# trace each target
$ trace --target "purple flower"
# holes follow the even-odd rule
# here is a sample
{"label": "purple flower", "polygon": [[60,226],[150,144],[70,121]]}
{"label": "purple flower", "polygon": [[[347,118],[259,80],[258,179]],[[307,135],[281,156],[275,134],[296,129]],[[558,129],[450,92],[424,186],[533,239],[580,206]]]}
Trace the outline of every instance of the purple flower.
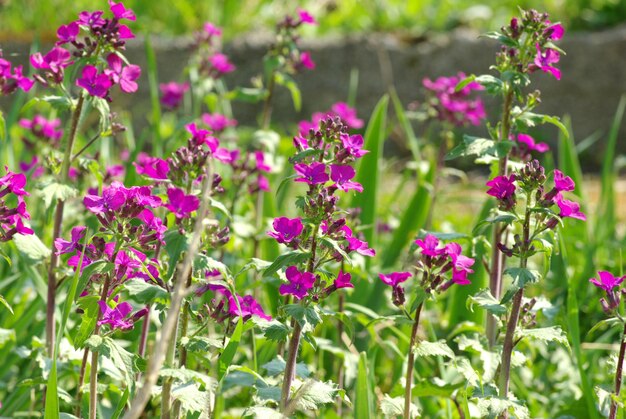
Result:
{"label": "purple flower", "polygon": [[430,92],[432,97],[429,101],[428,104],[435,112],[439,120],[447,121],[458,126],[469,124],[475,125],[479,125],[486,115],[482,101],[479,99],[468,99],[472,91],[478,91],[483,89],[482,85],[476,82],[472,82],[463,87],[460,91],[456,91],[456,87],[460,81],[466,78],[465,73],[459,72],[457,76],[445,77],[440,77],[433,81],[427,78],[423,79],[422,84]]}
{"label": "purple flower", "polygon": [[155,157],[151,157],[142,152],[137,156],[137,162],[133,163],[138,174],[146,176],[156,180],[164,180],[168,178],[167,176],[170,170],[169,163],[165,160]]}
{"label": "purple flower", "polygon": [[24,128],[28,129],[37,137],[49,140],[56,142],[62,138],[63,133],[63,129],[57,129],[61,124],[61,120],[57,118],[49,120],[40,115],[35,115],[32,120],[26,119],[22,119],[19,121],[19,125]]}
{"label": "purple flower", "polygon": [[300,55],[300,64],[305,68],[312,70],[315,68],[315,62],[313,61],[309,52],[302,52]]}
{"label": "purple flower", "polygon": [[296,266],[289,266],[286,271],[286,277],[290,284],[282,284],[279,288],[280,295],[293,295],[296,299],[300,300],[308,295],[308,291],[312,288],[315,282],[315,276],[309,272],[300,272]]}
{"label": "purple flower", "polygon": [[561,24],[557,23],[548,27],[544,32],[544,33],[549,39],[554,40],[559,40],[563,37],[564,33],[564,29]]}
{"label": "purple flower", "polygon": [[92,12],[84,11],[79,14],[79,18],[78,23],[90,28],[94,28],[103,26],[106,22],[102,17],[104,11],[96,11]]}
{"label": "purple flower", "polygon": [[56,42],[56,46],[75,41],[78,34],[79,34],[80,28],[77,21],[69,23],[68,25],[63,25],[58,28],[57,33],[57,38],[60,40]]}
{"label": "purple flower", "polygon": [[560,170],[556,169],[554,171],[554,177],[555,189],[559,192],[566,191],[574,191],[575,187],[575,184],[571,177],[564,175]]}
{"label": "purple flower", "polygon": [[219,53],[217,53],[209,58],[209,62],[219,75],[225,74],[231,72],[235,70],[235,66],[231,63],[226,55]]}
{"label": "purple flower", "polygon": [[255,300],[253,296],[249,295],[243,297],[236,294],[241,310],[238,309],[232,294],[228,296],[229,302],[229,313],[235,318],[240,316],[244,318],[251,316],[256,316],[269,321],[273,318],[266,314],[260,304]]}
{"label": "purple flower", "polygon": [[137,91],[138,86],[135,81],[141,76],[141,68],[136,65],[128,65],[124,67],[121,58],[115,53],[110,53],[107,57],[109,68],[105,70],[105,74],[110,77],[115,84],[119,84],[122,91],[129,93]]}
{"label": "purple flower", "polygon": [[295,179],[296,182],[303,182],[309,184],[309,185],[322,184],[328,181],[329,177],[326,171],[326,167],[324,163],[318,162],[314,162],[309,165],[301,163],[294,164],[294,168],[301,177]]}
{"label": "purple flower", "polygon": [[355,175],[355,170],[352,166],[346,165],[330,165],[330,177],[336,184],[337,188],[343,191],[354,190],[361,192],[363,191],[363,187],[360,183],[351,181]]}
{"label": "purple flower", "polygon": [[265,163],[265,156],[263,152],[259,150],[258,150],[254,152],[254,157],[256,164],[256,169],[263,172],[269,172],[271,171],[271,167]]}
{"label": "purple flower", "polygon": [[354,129],[358,129],[362,128],[364,124],[363,120],[357,118],[357,113],[355,109],[350,107],[347,103],[343,102],[338,102],[331,106],[331,111],[341,118],[350,128]]}
{"label": "purple flower", "polygon": [[360,254],[364,256],[372,257],[376,254],[374,249],[370,248],[367,242],[360,239],[354,236],[352,230],[348,226],[344,225],[340,230],[344,232],[346,241],[348,242],[348,251],[355,251]]}
{"label": "purple flower", "polygon": [[86,195],[83,200],[83,202],[86,208],[93,213],[98,214],[102,214],[108,211],[115,211],[122,207],[126,201],[126,194],[124,188],[117,187],[116,185],[110,185],[112,186],[103,188],[102,196],[92,195]]}
{"label": "purple flower", "polygon": [[82,77],[76,80],[76,85],[85,89],[90,95],[103,98],[107,96],[109,88],[111,87],[112,83],[108,75],[104,73],[98,73],[98,69],[92,65],[86,65],[82,71]]}
{"label": "purple flower", "polygon": [[467,278],[468,274],[474,272],[471,268],[476,261],[472,258],[467,257],[461,254],[462,249],[459,244],[454,242],[446,245],[445,250],[450,257],[453,265],[452,278],[452,282],[453,282],[459,285],[467,285],[471,283]]}
{"label": "purple flower", "polygon": [[526,134],[517,134],[516,138],[517,142],[525,146],[528,151],[536,151],[540,153],[544,153],[549,150],[549,146],[545,143],[541,142],[542,143],[536,143],[534,139],[530,136]]}
{"label": "purple flower", "polygon": [[515,179],[515,174],[511,174],[510,176],[498,176],[491,180],[485,184],[491,188],[487,192],[487,194],[493,196],[499,200],[506,200],[514,196],[516,188],[514,183]]}
{"label": "purple flower", "polygon": [[208,114],[210,113],[204,113],[201,118],[204,123],[213,131],[220,132],[224,130],[228,127],[233,127],[237,125],[237,121],[234,119],[230,119],[223,115],[218,113]]}
{"label": "purple flower", "polygon": [[561,77],[561,71],[551,65],[559,62],[560,54],[555,50],[548,48],[542,53],[540,45],[536,44],[537,53],[535,57],[534,64],[540,69],[545,72],[551,73],[559,81]]}
{"label": "purple flower", "polygon": [[222,30],[218,27],[209,22],[207,22],[203,25],[203,29],[206,34],[210,37],[214,36],[218,37],[222,35]]}
{"label": "purple flower", "polygon": [[189,83],[182,83],[171,82],[167,83],[158,85],[161,92],[161,98],[160,100],[162,105],[169,109],[174,109],[178,107],[183,98],[185,93],[189,90]]}
{"label": "purple flower", "polygon": [[341,134],[340,138],[345,149],[349,156],[356,158],[360,158],[361,157],[369,152],[368,150],[363,150],[364,142],[364,138],[360,135],[355,135]]}
{"label": "purple flower", "polygon": [[422,240],[417,238],[414,243],[422,249],[421,252],[424,256],[437,257],[445,253],[446,253],[446,247],[439,248],[439,241],[437,237],[433,235],[429,234]]}
{"label": "purple flower", "polygon": [[175,214],[177,218],[185,218],[190,216],[192,212],[198,209],[201,201],[195,195],[185,195],[184,191],[178,188],[169,188],[167,192],[169,204],[165,207]]}
{"label": "purple flower", "polygon": [[85,235],[86,227],[84,226],[76,226],[71,231],[71,241],[67,241],[61,238],[57,238],[54,243],[55,247],[57,250],[56,254],[58,255],[72,252],[80,248],[79,243]]}
{"label": "purple flower", "polygon": [[278,242],[286,244],[290,243],[299,236],[302,232],[304,227],[300,218],[296,218],[292,219],[285,217],[274,218],[273,227],[275,231],[266,233],[271,237],[275,238]]}
{"label": "purple flower", "polygon": [[305,24],[316,25],[317,23],[315,19],[310,13],[303,9],[298,9],[298,14],[300,19],[300,23]]}
{"label": "purple flower", "polygon": [[384,274],[380,273],[379,276],[382,282],[386,284],[395,288],[399,286],[399,284],[404,282],[412,276],[412,273],[408,272],[393,272],[389,274]]}
{"label": "purple flower", "polygon": [[205,144],[208,146],[212,153],[216,153],[219,146],[219,140],[216,138],[210,135],[211,133],[209,130],[199,129],[195,123],[190,123],[185,126],[185,129],[192,135],[192,139],[194,143],[198,146]]}
{"label": "purple flower", "polygon": [[344,273],[344,272],[340,270],[336,279],[334,280],[333,285],[336,289],[347,288],[354,288],[354,286],[351,282],[351,277],[350,273]]}
{"label": "purple flower", "polygon": [[100,326],[108,323],[112,329],[116,329],[127,330],[133,328],[133,322],[128,319],[124,320],[132,311],[132,307],[130,303],[126,302],[119,303],[112,310],[105,301],[98,301],[101,313],[101,319],[96,323]]}
{"label": "purple flower", "polygon": [[586,215],[580,211],[580,206],[577,202],[567,200],[562,197],[561,193],[557,193],[555,200],[560,210],[559,216],[562,218],[571,218],[578,219],[584,221],[586,220]]}
{"label": "purple flower", "polygon": [[64,69],[73,63],[70,52],[60,47],[56,46],[44,56],[39,53],[31,54],[30,61],[31,65],[36,69],[43,70],[52,76],[55,82],[59,83],[63,81]]}
{"label": "purple flower", "polygon": [[589,281],[594,285],[608,292],[611,292],[617,287],[626,279],[626,275],[621,277],[617,277],[613,276],[610,272],[604,271],[599,271],[598,274],[600,279],[599,281],[595,278],[591,278]]}
{"label": "purple flower", "polygon": [[114,16],[116,20],[127,19],[131,21],[135,21],[136,17],[134,13],[131,9],[126,9],[122,2],[116,3],[111,0],[109,0],[110,9]]}

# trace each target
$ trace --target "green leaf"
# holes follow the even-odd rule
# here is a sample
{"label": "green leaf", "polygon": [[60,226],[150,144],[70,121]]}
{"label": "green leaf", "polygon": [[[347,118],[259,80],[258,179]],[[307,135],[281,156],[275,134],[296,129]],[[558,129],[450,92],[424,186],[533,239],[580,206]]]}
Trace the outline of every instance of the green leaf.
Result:
{"label": "green leaf", "polygon": [[476,80],[476,76],[474,75],[470,75],[461,80],[457,83],[457,84],[455,88],[455,92],[459,92],[472,82]]}
{"label": "green leaf", "polygon": [[264,335],[267,339],[278,342],[285,341],[290,333],[291,329],[290,327],[281,323],[276,320],[272,320],[264,330]]}
{"label": "green leaf", "polygon": [[12,314],[14,314],[13,310],[9,304],[4,297],[5,296],[0,295],[0,305],[2,305]]}
{"label": "green leaf", "polygon": [[456,368],[459,373],[461,373],[467,382],[468,385],[472,387],[477,387],[481,386],[481,381],[480,377],[467,358],[456,358]]}
{"label": "green leaf", "polygon": [[253,269],[258,272],[263,271],[269,267],[273,263],[268,261],[256,258],[253,258],[240,269],[234,276],[237,277],[243,273],[249,270]]}
{"label": "green leaf", "polygon": [[164,377],[172,378],[178,382],[183,383],[194,382],[200,384],[206,388],[210,388],[215,384],[215,380],[211,377],[206,374],[196,371],[188,369],[183,367],[179,368],[162,368],[159,372],[159,376]]}
{"label": "green leaf", "polygon": [[169,258],[169,264],[167,278],[171,278],[182,253],[188,248],[188,236],[180,234],[177,229],[167,230],[164,236],[165,246],[165,250]]}
{"label": "green leaf", "polygon": [[218,377],[221,382],[236,353],[242,336],[243,326],[243,321],[241,317],[240,317],[234,330],[229,342],[219,358],[218,367]]}
{"label": "green leaf", "polygon": [[81,348],[85,345],[87,340],[94,331],[98,316],[100,312],[100,308],[98,304],[99,298],[98,296],[86,296],[78,299],[78,305],[83,311],[81,318],[81,323],[74,339],[74,348]]}
{"label": "green leaf", "polygon": [[482,234],[488,226],[492,224],[503,223],[509,225],[519,219],[516,213],[498,210],[494,210],[491,216],[481,221],[474,227],[473,232],[474,236]]}
{"label": "green leaf", "polygon": [[415,134],[412,126],[406,115],[403,105],[398,96],[394,87],[390,86],[390,94],[395,113],[399,123],[400,123],[406,136],[407,144],[412,154],[414,161],[420,161],[421,157],[419,151],[419,139]]}
{"label": "green leaf", "polygon": [[481,75],[476,77],[474,81],[475,81],[484,87],[489,94],[494,95],[498,95],[502,92],[503,88],[503,81],[491,75]]}
{"label": "green leaf", "polygon": [[368,418],[372,417],[374,414],[373,399],[373,391],[369,377],[367,356],[365,352],[360,352],[359,357],[355,395],[355,419]]}
{"label": "green leaf", "polygon": [[623,321],[617,317],[610,317],[612,318],[604,319],[596,323],[587,333],[588,336],[591,335],[596,331],[601,328],[604,328],[605,326],[610,327],[616,325],[622,325]]}
{"label": "green leaf", "polygon": [[35,97],[31,99],[22,106],[21,113],[25,112],[30,109],[37,104],[42,102],[48,104],[54,108],[61,111],[73,109],[77,103],[77,99],[71,99],[65,96],[60,96],[49,95],[42,97]]}
{"label": "green leaf", "polygon": [[527,111],[522,111],[519,107],[515,107],[512,111],[512,117],[520,131],[525,131],[529,128],[534,127],[539,124],[544,124],[548,123],[556,126],[565,137],[569,136],[568,130],[558,117],[534,113]]}
{"label": "green leaf", "polygon": [[128,402],[129,397],[130,393],[129,387],[127,386],[124,391],[117,405],[117,407],[111,418],[112,419],[117,419],[120,417],[124,410]]}
{"label": "green leaf", "polygon": [[518,42],[515,40],[499,32],[495,31],[491,31],[480,35],[480,37],[494,39],[508,46],[513,47],[519,47]]}
{"label": "green leaf", "polygon": [[[365,226],[375,226],[377,217],[376,210],[379,206],[379,192],[378,188],[380,175],[382,166],[382,156],[383,148],[386,137],[387,107],[388,109],[388,96],[386,95],[380,99],[371,115],[364,137],[364,148],[370,152],[362,158],[356,169],[357,176],[355,180],[363,186],[364,190],[362,193],[353,195],[353,198],[350,204],[351,208],[362,208],[360,216],[361,224]],[[377,244],[376,241],[376,228],[369,228],[364,231],[365,238],[371,248],[375,248]]]}
{"label": "green leaf", "polygon": [[467,307],[473,311],[473,306],[477,305],[498,317],[507,313],[507,308],[498,301],[491,293],[489,289],[483,289],[473,296],[470,296],[467,301]]}
{"label": "green leaf", "polygon": [[194,270],[203,272],[204,271],[211,271],[218,270],[224,279],[231,278],[230,272],[225,264],[204,254],[199,253],[194,260]]}
{"label": "green leaf", "polygon": [[63,184],[55,182],[51,182],[43,187],[41,190],[41,194],[46,208],[50,208],[52,204],[56,204],[57,201],[66,201],[67,199],[75,197],[77,194],[77,189],[68,185]]}
{"label": "green leaf", "polygon": [[569,349],[569,342],[565,334],[562,329],[558,326],[551,326],[542,328],[517,330],[517,335],[522,338],[526,338],[543,341],[544,342],[550,342],[554,341],[563,345]]}
{"label": "green leaf", "polygon": [[[320,149],[308,149],[297,153],[293,156],[288,159],[291,164],[297,163],[309,157],[319,157],[323,151]],[[284,179],[283,182],[296,178],[299,175],[293,175]]]}
{"label": "green leaf", "polygon": [[516,268],[509,268],[505,269],[504,274],[512,278],[514,286],[519,289],[524,287],[527,283],[535,283],[539,281],[541,277],[540,273],[538,271],[525,268],[514,267]]}
{"label": "green leaf", "polygon": [[489,397],[479,398],[477,400],[477,406],[480,412],[480,417],[484,417],[495,418],[505,412],[512,412],[517,419],[529,419],[530,415],[528,409],[517,401],[516,401],[490,396]]}
{"label": "green leaf", "polygon": [[439,356],[448,357],[446,358],[454,359],[455,355],[451,348],[447,344],[445,340],[440,340],[436,342],[422,341],[417,344],[413,351],[416,357]]}
{"label": "green leaf", "polygon": [[296,82],[289,75],[279,72],[275,74],[275,82],[280,85],[286,87],[290,92],[295,111],[300,113],[301,107],[301,93]]}
{"label": "green leaf", "polygon": [[43,243],[36,234],[25,235],[21,234],[15,234],[13,237],[13,241],[20,253],[32,264],[38,264],[50,256],[51,250],[46,246]]}
{"label": "green leaf", "polygon": [[201,336],[195,336],[190,338],[186,337],[181,338],[180,345],[190,352],[207,353],[213,352],[217,350],[223,349],[223,344],[221,340],[216,338],[212,338]]}
{"label": "green leaf", "polygon": [[329,238],[325,236],[319,239],[319,243],[325,246],[325,247],[334,251],[341,255],[346,262],[350,265],[352,265],[352,261],[348,255],[339,244],[338,242]]}
{"label": "green leaf", "polygon": [[490,139],[465,135],[463,137],[463,142],[446,154],[445,158],[446,162],[461,157],[476,156],[480,158],[487,156],[490,156],[498,158],[506,156],[514,144],[510,141],[497,141]]}
{"label": "green leaf", "polygon": [[421,379],[414,385],[411,393],[413,397],[442,397],[449,398],[460,388],[466,384],[462,382],[454,384],[441,383],[441,380],[437,380]]}
{"label": "green leaf", "polygon": [[[284,372],[286,365],[286,363],[282,357],[278,356],[271,361],[261,366],[266,370],[266,371],[269,376],[276,376]],[[310,376],[310,372],[305,364],[301,363],[296,363],[296,375],[303,378],[307,378]]]}
{"label": "green leaf", "polygon": [[284,307],[285,312],[291,317],[292,317],[301,325],[303,333],[312,332],[317,325],[321,323],[322,319],[319,314],[317,306],[308,306],[306,307],[299,304],[289,304]]}
{"label": "green leaf", "polygon": [[295,250],[287,252],[281,255],[268,267],[264,270],[263,275],[265,277],[271,276],[275,274],[279,270],[286,266],[296,265],[302,263],[306,261],[310,258],[311,254],[310,252],[304,252],[300,250]]}
{"label": "green leaf", "polygon": [[293,395],[298,408],[305,411],[310,410],[316,410],[324,405],[334,403],[339,393],[339,389],[331,382],[323,382],[315,380],[306,381]]}
{"label": "green leaf", "polygon": [[159,286],[148,283],[142,279],[132,278],[124,283],[124,287],[129,294],[130,299],[142,304],[152,304],[157,302],[166,305],[170,299],[170,295],[166,290]]}
{"label": "green leaf", "polygon": [[0,348],[4,348],[8,343],[12,343],[16,342],[16,335],[15,330],[11,329],[4,329],[0,328]]}
{"label": "green leaf", "polygon": [[266,89],[260,88],[254,88],[238,87],[228,93],[227,97],[229,100],[233,100],[240,101],[248,103],[257,103],[266,98],[268,93]]}
{"label": "green leaf", "polygon": [[105,357],[109,358],[112,362],[122,373],[125,377],[128,383],[134,382],[135,374],[138,370],[135,364],[135,362],[137,355],[130,353],[111,338],[107,336],[92,335],[90,338],[85,341],[85,346]]}
{"label": "green leaf", "polygon": [[[393,398],[386,394],[381,402],[380,407],[381,411],[385,418],[394,418],[404,415],[404,397],[400,396]],[[419,408],[411,402],[410,407],[410,411],[409,418],[415,418],[420,416]]]}
{"label": "green leaf", "polygon": [[100,116],[100,122],[99,127],[101,134],[111,130],[111,120],[110,116],[111,112],[110,109],[109,102],[103,98],[90,96],[92,105],[98,112]]}
{"label": "green leaf", "polygon": [[3,112],[1,110],[0,113],[0,141],[4,141],[6,138],[6,123]]}
{"label": "green leaf", "polygon": [[95,275],[103,275],[112,272],[115,266],[114,263],[104,260],[100,260],[91,263],[83,269],[77,284],[76,290],[79,291],[77,295],[74,296],[74,302],[78,298],[84,289],[88,281]]}
{"label": "green leaf", "polygon": [[208,408],[210,401],[210,393],[206,391],[200,391],[196,382],[188,382],[186,383],[176,385],[172,388],[171,395],[173,399],[179,402],[183,411],[191,413],[197,412],[206,415],[208,412]]}

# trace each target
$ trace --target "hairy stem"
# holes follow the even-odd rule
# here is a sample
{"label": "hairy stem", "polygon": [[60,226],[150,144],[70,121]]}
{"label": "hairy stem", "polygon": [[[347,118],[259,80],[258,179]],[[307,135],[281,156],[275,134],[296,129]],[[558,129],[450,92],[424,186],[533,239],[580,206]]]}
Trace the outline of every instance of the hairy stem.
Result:
{"label": "hairy stem", "polygon": [[[47,299],[46,318],[46,347],[50,358],[54,357],[55,333],[56,282],[56,277],[55,272],[58,261],[58,257],[54,243],[56,239],[60,237],[61,232],[64,208],[64,201],[59,199],[56,204],[53,228],[50,262],[48,269]],[[70,129],[66,140],[64,157],[62,163],[60,175],[63,183],[67,182],[72,154],[72,149],[74,144],[83,107],[84,101],[84,95],[81,94],[72,115]]]}
{"label": "hairy stem", "polygon": [[423,305],[421,302],[416,309],[414,319],[410,340],[408,358],[406,376],[404,404],[404,419],[410,419],[410,412],[412,396],[412,384],[414,368],[414,359],[415,361],[414,348],[416,343],[418,327],[419,327],[420,316]]}
{"label": "hairy stem", "polygon": [[[188,332],[189,314],[191,309],[189,302],[188,302],[183,305],[183,311],[179,326],[180,328],[180,337],[181,339],[187,336]],[[187,359],[188,353],[185,347],[181,346],[179,350],[179,367],[186,367],[187,363]],[[172,417],[177,418],[179,417],[180,410],[181,406],[180,401],[176,400],[172,407]],[[191,287],[192,283],[192,279],[191,274],[188,279],[186,284],[187,288]]]}
{"label": "hairy stem", "polygon": [[[502,289],[502,275],[504,268],[504,256],[497,246],[498,243],[502,242],[506,229],[498,224],[494,224],[493,230],[492,247],[492,252],[489,287],[492,294],[496,299],[500,300]],[[505,89],[506,92],[504,100],[499,141],[507,141],[510,135],[511,112],[514,94],[513,89],[509,87]],[[496,320],[492,315],[487,315],[487,325],[486,330],[488,339],[490,346],[494,346],[496,339]],[[500,158],[498,175],[503,176],[508,175],[508,156],[505,155]]]}
{"label": "hairy stem", "polygon": [[185,280],[191,273],[192,263],[200,245],[201,236],[204,229],[204,220],[208,213],[209,205],[209,199],[211,195],[212,173],[211,160],[209,160],[202,189],[200,207],[198,211],[193,233],[188,249],[178,274],[175,279],[175,285],[172,293],[171,302],[161,332],[148,363],[143,383],[131,403],[131,407],[123,418],[130,419],[136,419],[140,417],[151,396],[152,389],[158,378],[159,372],[163,364],[169,343],[175,336],[175,332],[182,303],[189,290]]}
{"label": "hairy stem", "polygon": [[[622,379],[622,375],[624,358],[626,350],[626,322],[621,336],[620,348],[615,379],[615,393],[616,397],[619,397],[621,389]],[[609,419],[614,419],[616,418],[618,406],[616,401],[612,399],[610,410]]]}

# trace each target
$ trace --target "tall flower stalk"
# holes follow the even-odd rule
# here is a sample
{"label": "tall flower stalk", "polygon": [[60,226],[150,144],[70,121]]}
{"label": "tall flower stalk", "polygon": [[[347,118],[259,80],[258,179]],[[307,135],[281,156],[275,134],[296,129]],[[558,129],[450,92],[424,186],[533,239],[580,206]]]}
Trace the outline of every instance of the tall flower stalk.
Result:
{"label": "tall flower stalk", "polygon": [[[419,256],[415,266],[415,275],[410,272],[394,272],[390,274],[380,274],[379,276],[382,282],[392,287],[392,298],[393,304],[402,309],[406,315],[412,322],[412,326],[408,352],[403,415],[405,419],[414,418],[412,399],[413,377],[415,358],[415,352],[419,344],[417,337],[421,314],[424,305],[428,298],[438,293],[444,292],[454,284],[463,285],[471,284],[467,276],[473,272],[474,259],[461,255],[462,249],[458,243],[452,242],[445,245],[441,245],[438,238],[432,234],[428,234],[422,239],[415,240],[414,244],[419,250]],[[416,285],[411,303],[411,307],[408,311],[405,306],[406,299],[405,290],[402,284],[413,276],[416,280],[421,275],[421,280]],[[409,312],[414,312],[413,316]]]}

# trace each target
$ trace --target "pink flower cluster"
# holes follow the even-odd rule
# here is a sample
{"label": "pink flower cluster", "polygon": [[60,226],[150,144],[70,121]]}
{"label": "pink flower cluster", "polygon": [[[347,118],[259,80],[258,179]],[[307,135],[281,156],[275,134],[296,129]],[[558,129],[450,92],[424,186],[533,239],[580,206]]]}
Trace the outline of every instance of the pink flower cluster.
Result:
{"label": "pink flower cluster", "polygon": [[12,63],[2,57],[2,50],[0,50],[0,93],[3,95],[7,95],[15,92],[18,88],[26,92],[32,88],[34,81],[23,75],[23,66],[17,66],[12,69]]}
{"label": "pink flower cluster", "polygon": [[483,103],[479,98],[473,99],[469,97],[472,91],[479,91],[484,89],[478,82],[471,82],[458,91],[456,88],[459,83],[466,78],[465,74],[461,72],[457,76],[445,77],[439,77],[434,81],[428,78],[423,79],[422,84],[426,88],[429,95],[426,102],[428,108],[427,112],[439,120],[448,122],[456,126],[461,126],[469,124],[474,125],[479,125],[486,116]]}
{"label": "pink flower cluster", "polygon": [[11,172],[5,165],[6,175],[0,177],[0,241],[5,242],[11,240],[15,234],[21,234],[28,235],[33,234],[33,230],[24,225],[24,220],[30,220],[30,215],[26,208],[24,197],[29,196],[28,192],[24,190],[26,183],[26,178],[24,174]]}

